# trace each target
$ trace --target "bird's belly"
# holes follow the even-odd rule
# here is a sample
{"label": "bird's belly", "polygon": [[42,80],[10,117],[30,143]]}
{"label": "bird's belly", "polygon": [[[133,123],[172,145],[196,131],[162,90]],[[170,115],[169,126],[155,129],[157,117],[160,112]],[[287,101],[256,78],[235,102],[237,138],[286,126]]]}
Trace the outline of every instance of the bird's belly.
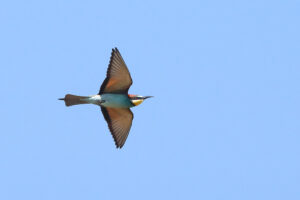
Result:
{"label": "bird's belly", "polygon": [[120,108],[128,108],[133,106],[133,105],[127,95],[121,94],[102,94],[100,99],[104,101],[101,104],[101,106],[107,107]]}

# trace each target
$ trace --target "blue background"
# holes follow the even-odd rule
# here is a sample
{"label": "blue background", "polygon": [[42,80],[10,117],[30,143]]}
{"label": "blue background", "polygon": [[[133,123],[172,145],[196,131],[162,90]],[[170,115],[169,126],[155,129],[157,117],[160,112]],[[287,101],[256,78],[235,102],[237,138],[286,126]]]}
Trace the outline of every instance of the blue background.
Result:
{"label": "blue background", "polygon": [[[58,200],[73,199],[204,199],[208,200],[273,199],[300,200],[300,164],[299,160],[300,124],[300,63],[299,59],[300,45],[300,1],[249,1],[57,1],[1,1],[0,6],[0,21],[1,25],[0,40],[1,129],[0,140],[0,199]],[[156,96],[133,109],[135,116],[130,135],[123,149],[117,150],[99,108],[92,105],[68,107],[56,99],[68,93],[80,95],[96,95],[105,76],[112,47],[118,47],[129,68],[134,82],[130,90],[130,94],[151,95]]]}

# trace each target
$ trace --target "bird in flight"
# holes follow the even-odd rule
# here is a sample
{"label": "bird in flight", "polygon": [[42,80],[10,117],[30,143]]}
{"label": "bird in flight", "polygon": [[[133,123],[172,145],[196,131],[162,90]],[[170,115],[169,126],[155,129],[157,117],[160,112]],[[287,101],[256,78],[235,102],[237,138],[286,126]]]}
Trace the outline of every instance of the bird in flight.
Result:
{"label": "bird in flight", "polygon": [[114,48],[112,51],[106,77],[101,86],[99,93],[95,95],[85,96],[79,96],[68,94],[63,98],[58,99],[60,100],[64,100],[66,106],[71,106],[81,104],[94,104],[100,106],[103,114],[104,118],[108,124],[109,129],[113,137],[115,144],[117,148],[122,148],[128,136],[132,123],[133,118],[133,114],[130,108],[136,106],[140,104],[146,99],[153,96],[146,96],[134,95],[128,94],[128,90],[132,84],[132,79],[128,69],[118,49]]}

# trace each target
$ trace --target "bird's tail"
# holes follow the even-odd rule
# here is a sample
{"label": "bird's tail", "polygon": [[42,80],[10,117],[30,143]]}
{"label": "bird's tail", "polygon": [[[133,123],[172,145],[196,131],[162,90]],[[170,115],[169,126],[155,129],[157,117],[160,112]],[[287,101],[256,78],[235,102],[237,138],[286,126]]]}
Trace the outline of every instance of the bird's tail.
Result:
{"label": "bird's tail", "polygon": [[61,98],[58,100],[63,100],[65,101],[65,105],[67,106],[71,106],[81,104],[87,104],[90,102],[86,101],[89,97],[83,96],[79,96],[68,94],[64,96],[66,97],[65,98]]}

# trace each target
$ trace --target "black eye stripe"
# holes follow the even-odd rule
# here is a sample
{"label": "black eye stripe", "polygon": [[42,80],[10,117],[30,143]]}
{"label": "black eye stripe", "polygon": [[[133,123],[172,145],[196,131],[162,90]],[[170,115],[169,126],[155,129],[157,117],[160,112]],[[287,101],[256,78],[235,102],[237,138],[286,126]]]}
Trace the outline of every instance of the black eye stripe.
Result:
{"label": "black eye stripe", "polygon": [[140,100],[142,98],[140,97],[133,97],[130,99],[135,100]]}

